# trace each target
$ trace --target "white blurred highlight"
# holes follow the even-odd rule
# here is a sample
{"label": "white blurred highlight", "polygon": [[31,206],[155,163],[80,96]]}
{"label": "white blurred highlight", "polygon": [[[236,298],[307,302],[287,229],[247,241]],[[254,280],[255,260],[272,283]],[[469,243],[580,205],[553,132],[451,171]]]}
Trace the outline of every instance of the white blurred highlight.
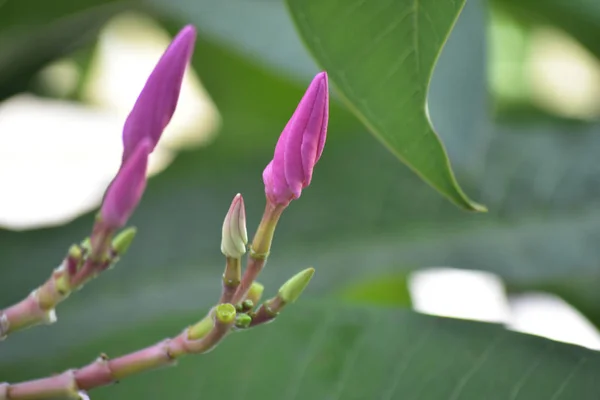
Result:
{"label": "white blurred highlight", "polygon": [[486,272],[461,270],[449,268],[432,268],[413,273],[409,280],[409,287],[415,310],[426,314],[499,323],[505,324],[508,329],[540,336],[555,340],[587,347],[596,350],[600,349],[600,333],[585,317],[570,305],[554,295],[542,293],[526,294],[507,298],[502,281],[494,275]]}
{"label": "white blurred highlight", "polygon": [[446,268],[433,268],[427,270],[419,271],[412,274],[409,281],[413,305],[416,310],[424,313],[444,316],[493,322],[503,322],[507,320],[509,313],[509,309],[504,292],[503,282],[493,274],[477,271],[469,271]]}
{"label": "white blurred highlight", "polygon": [[600,336],[596,328],[579,312],[559,297],[544,293],[530,293],[511,297],[510,302],[512,313],[507,325],[509,329],[545,337],[559,341],[581,345],[596,350],[600,350]]}
{"label": "white blurred highlight", "polygon": [[[64,101],[42,99],[29,95],[20,95],[0,104],[0,185],[2,192],[0,199],[0,225],[12,229],[22,229],[61,224],[97,207],[106,187],[118,169],[122,150],[121,135],[123,123],[153,67],[171,40],[167,34],[147,19],[129,15],[116,19],[107,26],[101,35],[90,73],[84,83],[84,96],[93,106]],[[211,139],[221,121],[218,112],[205,92],[194,72],[189,67],[184,80],[177,110],[161,141],[150,158],[149,175],[157,173],[166,167],[174,157],[174,150],[184,146],[204,144]],[[59,96],[72,93],[81,74],[76,65],[67,59],[45,68],[39,77],[40,83]]]}
{"label": "white blurred highlight", "polygon": [[600,114],[600,62],[584,48],[573,39],[558,31],[551,29],[537,29],[532,36],[531,51],[530,59],[527,65],[527,77],[531,84],[532,94],[535,101],[552,112],[568,117],[587,119],[592,119]]}

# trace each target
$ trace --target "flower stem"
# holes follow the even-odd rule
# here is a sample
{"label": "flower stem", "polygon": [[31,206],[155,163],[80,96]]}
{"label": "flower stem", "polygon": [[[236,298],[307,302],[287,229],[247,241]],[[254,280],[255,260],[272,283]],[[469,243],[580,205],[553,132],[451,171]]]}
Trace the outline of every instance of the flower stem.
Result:
{"label": "flower stem", "polygon": [[219,303],[227,303],[231,301],[240,283],[241,277],[241,259],[239,258],[226,257],[226,264],[225,271],[223,277],[223,281],[222,294]]}
{"label": "flower stem", "polygon": [[276,226],[285,208],[284,206],[273,204],[267,200],[267,202],[264,213],[252,243],[248,258],[247,266],[240,283],[231,301],[233,304],[237,304],[244,299],[253,282],[254,282],[262,270],[267,260],[271,246]]}

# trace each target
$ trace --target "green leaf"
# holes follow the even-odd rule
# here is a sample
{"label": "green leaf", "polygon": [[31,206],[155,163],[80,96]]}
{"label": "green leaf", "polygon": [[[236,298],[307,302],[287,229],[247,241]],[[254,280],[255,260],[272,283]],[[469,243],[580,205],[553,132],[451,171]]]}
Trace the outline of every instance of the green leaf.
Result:
{"label": "green leaf", "polygon": [[[285,310],[275,323],[250,331],[233,334],[210,354],[187,357],[175,367],[124,379],[120,384],[90,392],[94,399],[124,398],[129,399],[175,398],[180,399],[337,399],[409,399],[438,400],[479,399],[597,399],[600,385],[595,373],[600,367],[600,356],[597,352],[536,337],[507,331],[495,325],[424,316],[408,311],[386,309],[337,307],[331,303],[306,303]],[[85,337],[81,345],[70,347],[68,351],[55,347],[50,358],[8,363],[0,357],[0,376],[10,381],[32,378],[88,363],[102,351],[113,357],[152,343],[178,331],[196,318],[191,315],[158,319],[140,326],[123,325],[117,334],[98,339],[94,336]],[[77,329],[77,322],[71,321],[71,329]],[[67,323],[58,329],[67,330]]]}
{"label": "green leaf", "polygon": [[380,140],[399,158],[423,179],[456,204],[468,210],[485,211],[484,207],[471,201],[458,185],[453,173],[444,147],[430,124],[426,111],[427,92],[434,65],[442,47],[465,1],[408,0],[371,2],[359,0],[350,2],[343,0],[287,0],[291,13],[302,37],[321,66],[328,71],[331,80],[347,104],[376,137]]}

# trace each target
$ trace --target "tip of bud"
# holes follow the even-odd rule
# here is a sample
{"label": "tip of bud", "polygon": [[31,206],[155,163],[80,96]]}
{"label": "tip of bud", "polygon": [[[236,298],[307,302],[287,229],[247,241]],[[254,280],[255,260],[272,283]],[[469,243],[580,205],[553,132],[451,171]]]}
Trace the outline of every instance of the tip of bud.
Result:
{"label": "tip of bud", "polygon": [[214,320],[210,317],[206,317],[188,329],[188,339],[193,340],[198,340],[202,338],[208,334],[212,330],[214,326]]}
{"label": "tip of bud", "polygon": [[320,158],[326,141],[329,111],[329,97],[328,80],[326,72],[321,72],[314,77],[289,121],[282,132],[275,148],[274,156],[263,172],[263,180],[267,197],[273,204],[287,206],[291,200],[299,198],[303,189],[307,187],[311,182],[314,167]]}
{"label": "tip of bud", "polygon": [[136,227],[129,227],[120,232],[112,241],[112,248],[119,256],[125,254],[131,245],[136,235],[137,231]]}
{"label": "tip of bud", "polygon": [[300,272],[288,280],[279,290],[279,295],[285,303],[293,303],[298,299],[309,283],[315,271],[314,268],[309,268]]}
{"label": "tip of bud", "polygon": [[125,123],[123,131],[123,164],[129,159],[141,141],[147,138],[150,142],[149,153],[153,151],[166,127],[172,119],[178,102],[185,71],[190,60],[195,46],[196,30],[192,25],[187,25],[179,32],[165,51],[148,78]]}
{"label": "tip of bud", "polygon": [[225,256],[233,258],[239,258],[246,253],[246,245],[248,241],[246,226],[246,217],[243,197],[238,193],[233,200],[224,221],[222,229],[222,234],[221,251]]}
{"label": "tip of bud", "polygon": [[227,303],[223,303],[218,305],[215,310],[215,316],[217,320],[221,323],[226,324],[230,324],[234,322],[236,318],[236,311],[235,307],[231,304]]}

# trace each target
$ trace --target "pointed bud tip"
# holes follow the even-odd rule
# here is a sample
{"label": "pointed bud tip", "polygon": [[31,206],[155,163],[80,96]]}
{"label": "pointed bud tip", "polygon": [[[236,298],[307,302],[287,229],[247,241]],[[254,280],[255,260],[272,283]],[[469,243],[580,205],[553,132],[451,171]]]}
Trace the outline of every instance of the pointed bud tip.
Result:
{"label": "pointed bud tip", "polygon": [[176,35],[157,63],[149,76],[125,122],[122,136],[123,146],[122,165],[130,158],[141,140],[147,138],[151,140],[149,152],[152,152],[162,136],[164,130],[171,120],[177,106],[185,72],[194,50],[197,33],[196,28],[192,25],[186,25]]}
{"label": "pointed bud tip", "polygon": [[222,234],[221,251],[226,257],[239,258],[247,251],[246,246],[248,242],[246,223],[246,217],[243,197],[238,193],[233,200],[223,223]]}
{"label": "pointed bud tip", "polygon": [[194,25],[190,24],[188,24],[183,27],[180,32],[179,35],[184,36],[191,36],[191,35],[195,36],[197,35],[197,31]]}
{"label": "pointed bud tip", "polygon": [[223,303],[218,305],[215,310],[215,315],[218,321],[225,324],[229,324],[235,321],[236,315],[236,311],[235,307],[231,304],[227,303]]}
{"label": "pointed bud tip", "polygon": [[326,71],[321,71],[323,72],[318,73],[313,80],[313,81],[318,82],[322,82],[326,85],[328,85],[328,76]]}
{"label": "pointed bud tip", "polygon": [[291,201],[300,197],[303,189],[309,186],[311,182],[314,168],[321,156],[326,140],[329,115],[329,93],[327,72],[323,71],[317,74],[312,80],[290,119],[284,128],[275,147],[274,155],[272,160],[263,171],[263,180],[267,197],[273,204],[287,206]]}
{"label": "pointed bud tip", "polygon": [[279,290],[279,295],[284,302],[288,303],[292,303],[297,300],[308,285],[313,275],[314,275],[315,269],[311,267],[304,270],[298,273],[287,281]]}
{"label": "pointed bud tip", "polygon": [[137,228],[133,227],[129,227],[120,232],[112,241],[112,246],[115,252],[119,255],[124,255],[131,245],[137,233]]}

